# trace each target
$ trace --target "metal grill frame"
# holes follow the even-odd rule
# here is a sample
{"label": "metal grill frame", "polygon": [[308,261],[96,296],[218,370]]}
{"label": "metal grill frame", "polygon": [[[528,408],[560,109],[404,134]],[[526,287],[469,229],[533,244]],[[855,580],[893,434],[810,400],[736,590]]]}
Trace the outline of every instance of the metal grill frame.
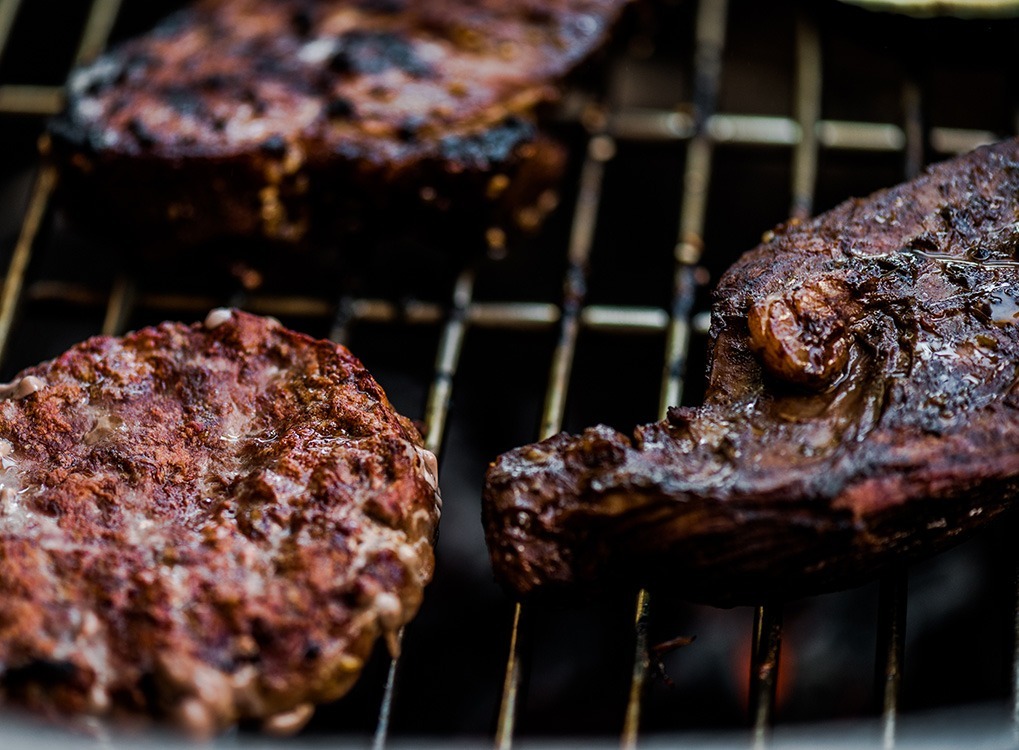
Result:
{"label": "metal grill frame", "polygon": [[[918,173],[923,164],[925,141],[944,154],[962,153],[996,138],[992,132],[931,127],[922,120],[920,86],[908,79],[901,96],[906,114],[904,123],[831,121],[821,118],[822,50],[819,31],[810,13],[802,10],[796,21],[796,75],[792,118],[716,112],[724,55],[729,0],[700,0],[697,13],[691,102],[677,102],[675,109],[624,109],[614,106],[610,92],[601,102],[584,101],[563,110],[578,112],[589,133],[574,212],[561,303],[475,301],[475,271],[469,265],[460,272],[448,304],[344,297],[337,299],[235,292],[229,302],[257,313],[331,320],[331,338],[342,344],[355,324],[370,322],[442,327],[424,414],[428,449],[440,454],[456,376],[467,332],[472,329],[558,330],[558,338],[551,361],[538,439],[549,437],[561,429],[578,339],[582,330],[665,335],[660,402],[660,415],[682,400],[686,362],[693,332],[705,333],[704,315],[694,316],[713,152],[718,144],[790,147],[793,179],[789,215],[798,220],[811,215],[820,149],[902,153],[905,179]],[[687,143],[675,254],[672,308],[586,304],[586,286],[606,164],[614,158],[617,141],[683,141]],[[40,164],[0,290],[0,360],[5,356],[21,303],[61,301],[84,307],[105,309],[101,333],[112,335],[122,332],[135,309],[198,315],[224,301],[210,296],[140,292],[130,276],[117,275],[108,291],[70,282],[41,279],[26,287],[26,274],[58,180],[54,167]],[[906,609],[906,570],[889,571],[881,582],[876,672],[880,677],[882,737],[886,749],[895,745],[904,649]],[[756,608],[751,638],[750,719],[754,747],[765,747],[772,727],[782,632],[782,606],[776,603]],[[633,674],[620,739],[623,748],[636,748],[639,736],[642,697],[649,669],[647,621],[652,599],[642,590],[635,603]],[[514,745],[523,659],[520,634],[527,625],[527,607],[516,604],[494,744],[501,750]],[[0,115],[52,115],[63,107],[62,87],[0,84]],[[124,0],[93,0],[73,62],[90,60],[104,48]],[[372,746],[376,750],[386,747],[399,665],[398,657],[390,665]],[[0,0],[0,56],[7,46],[22,0]],[[1015,617],[1016,648],[1012,671],[1014,723],[1019,733],[1019,605]]]}

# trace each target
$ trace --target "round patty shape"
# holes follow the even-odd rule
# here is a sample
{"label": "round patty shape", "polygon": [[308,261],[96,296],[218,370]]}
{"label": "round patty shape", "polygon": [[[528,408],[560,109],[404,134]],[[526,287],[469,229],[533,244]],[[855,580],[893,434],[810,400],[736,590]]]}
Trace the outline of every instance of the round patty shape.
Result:
{"label": "round patty shape", "polygon": [[0,395],[0,683],[6,700],[51,714],[147,714],[182,724],[193,733],[207,735],[243,719],[261,720],[268,730],[299,729],[315,704],[336,699],[352,686],[380,633],[395,647],[397,630],[415,614],[433,569],[432,545],[440,512],[435,457],[423,448],[416,427],[395,412],[378,384],[346,348],[287,330],[277,321],[231,310],[213,310],[202,324],[166,323],[118,338],[97,337],[75,346],[57,359],[22,372]]}

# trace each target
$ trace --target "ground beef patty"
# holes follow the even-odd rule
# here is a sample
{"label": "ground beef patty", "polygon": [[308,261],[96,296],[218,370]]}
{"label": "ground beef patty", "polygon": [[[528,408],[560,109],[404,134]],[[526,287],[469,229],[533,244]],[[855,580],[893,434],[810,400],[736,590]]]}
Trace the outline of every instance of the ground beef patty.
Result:
{"label": "ground beef patty", "polygon": [[433,569],[432,545],[439,515],[435,457],[424,449],[415,426],[394,411],[379,385],[346,348],[287,330],[273,319],[215,309],[202,324],[166,323],[118,338],[97,337],[80,344],[53,361],[26,370],[0,392],[0,681],[6,700],[53,714],[147,714],[181,723],[198,734],[208,734],[243,719],[261,720],[273,731],[299,728],[317,703],[336,699],[352,686],[380,633],[396,648],[396,633],[416,612]]}
{"label": "ground beef patty", "polygon": [[535,106],[557,99],[562,78],[600,46],[627,0],[204,0],[166,20],[152,32],[124,44],[71,75],[66,112],[51,124],[56,157],[62,167],[65,207],[81,221],[109,233],[111,225],[151,243],[164,236],[193,243],[224,235],[294,242],[367,226],[374,231],[430,228],[443,236],[516,223],[530,228],[555,200],[547,193],[564,166],[562,149],[537,133],[534,123]]}

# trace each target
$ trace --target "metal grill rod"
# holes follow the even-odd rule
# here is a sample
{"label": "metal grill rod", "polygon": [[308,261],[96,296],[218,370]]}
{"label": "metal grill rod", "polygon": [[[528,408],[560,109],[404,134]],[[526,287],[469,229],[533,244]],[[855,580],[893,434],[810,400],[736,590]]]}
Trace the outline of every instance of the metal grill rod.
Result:
{"label": "metal grill rod", "polygon": [[0,59],[2,57],[7,45],[16,17],[21,5],[22,0],[0,0]]}
{"label": "metal grill rod", "polygon": [[773,712],[778,679],[783,615],[782,607],[778,604],[769,604],[755,609],[754,627],[752,641],[750,685],[750,711],[753,728],[753,742],[755,749],[766,747],[773,718]]}
{"label": "metal grill rod", "polygon": [[[433,379],[425,409],[425,447],[439,459],[448,418],[454,380],[461,356],[467,328],[466,312],[471,303],[473,295],[475,274],[472,268],[466,268],[459,276],[454,286],[449,316],[444,328],[436,356]],[[391,660],[372,746],[373,750],[382,750],[386,745],[395,693],[395,687],[399,666],[399,653]],[[400,630],[397,640],[398,644],[402,644],[404,629]]]}
{"label": "metal grill rod", "polygon": [[[565,401],[580,328],[580,313],[586,293],[586,274],[596,226],[606,162],[615,156],[615,143],[606,135],[595,135],[589,140],[571,229],[559,338],[553,356],[540,429],[540,440],[549,437],[561,429],[565,407]],[[521,669],[520,636],[524,610],[518,602],[515,608],[509,652],[495,738],[497,749],[506,750],[512,747],[519,701]]]}
{"label": "metal grill rod", "polygon": [[[22,223],[20,232],[4,280],[0,301],[0,362],[2,362],[8,346],[13,323],[21,298],[26,273],[38,235],[48,209],[49,201],[56,184],[57,178],[55,167],[49,164],[40,167]],[[92,5],[75,59],[76,64],[99,52],[104,46],[120,8],[121,0],[96,0]],[[1,28],[0,47],[7,43],[13,22],[5,29]],[[48,147],[45,140],[40,143],[43,151]]]}
{"label": "metal grill rod", "polygon": [[[0,87],[0,112],[7,113],[48,116],[57,114],[62,110],[64,99],[64,90],[62,86],[52,86],[8,84]],[[73,59],[75,65],[89,61],[103,50],[120,10],[122,0],[95,0],[89,13],[77,51]],[[0,5],[0,55],[6,45],[21,0],[4,0]]]}
{"label": "metal grill rod", "polygon": [[[813,19],[805,9],[798,16],[796,22],[796,41],[797,59],[794,109],[799,130],[803,136],[797,144],[793,153],[790,215],[796,220],[804,220],[812,214],[817,177],[821,99],[823,83],[823,58],[819,32]],[[780,661],[783,611],[780,603],[771,603],[756,609],[751,660],[749,697],[755,747],[766,743],[773,722]]]}
{"label": "metal grill rod", "polygon": [[[659,403],[659,418],[665,418],[669,407],[681,403],[691,332],[691,317],[696,291],[695,267],[701,256],[711,170],[712,144],[707,125],[715,110],[721,76],[727,24],[728,0],[703,0],[699,6],[695,31],[694,110],[692,139],[688,143],[678,229],[678,239],[674,250],[675,272],[672,307],[667,337]],[[631,750],[638,744],[641,701],[649,667],[647,628],[650,604],[650,592],[642,589],[638,594],[635,617],[635,649],[630,688],[621,741],[622,747]]]}
{"label": "metal grill rod", "polygon": [[[881,578],[880,587],[877,649],[875,669],[880,697],[882,738],[883,747],[889,750],[895,746],[905,647],[908,575],[904,568],[892,571]],[[905,179],[912,179],[920,173],[925,160],[925,124],[923,114],[921,88],[915,80],[907,80],[903,86],[902,97],[905,118],[904,173]]]}
{"label": "metal grill rod", "polygon": [[37,236],[46,215],[49,200],[56,183],[56,171],[51,165],[45,165],[40,170],[36,178],[24,216],[19,235],[10,260],[0,296],[0,362],[2,362],[8,348],[11,331],[19,303],[25,276]]}
{"label": "metal grill rod", "polygon": [[122,332],[126,328],[136,297],[136,286],[134,280],[125,275],[119,275],[114,281],[110,291],[108,303],[101,330],[104,335],[116,335]]}
{"label": "metal grill rod", "polygon": [[75,64],[87,62],[101,53],[112,30],[123,0],[94,0],[91,11],[86,22],[79,46],[74,59]]}
{"label": "metal grill rod", "polygon": [[887,750],[895,747],[899,700],[901,689],[907,607],[907,571],[903,568],[885,575],[881,581],[880,588],[877,663],[876,674],[881,675],[878,683],[881,705],[881,723],[882,745]]}

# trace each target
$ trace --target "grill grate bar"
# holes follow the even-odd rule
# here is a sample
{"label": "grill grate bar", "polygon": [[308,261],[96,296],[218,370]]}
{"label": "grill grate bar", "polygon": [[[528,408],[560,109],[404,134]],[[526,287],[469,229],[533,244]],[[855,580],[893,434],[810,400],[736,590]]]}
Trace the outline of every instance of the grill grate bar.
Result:
{"label": "grill grate bar", "polygon": [[[473,296],[475,274],[473,268],[466,268],[460,274],[454,286],[450,310],[437,351],[432,382],[425,407],[425,447],[439,458],[448,419],[454,379],[459,363],[468,326],[466,314]],[[372,744],[373,750],[383,750],[387,742],[400,659],[399,652],[391,660],[379,712],[379,716]],[[398,647],[402,645],[405,628],[401,628],[397,638]]]}
{"label": "grill grate bar", "polygon": [[74,59],[77,65],[90,60],[101,53],[112,30],[123,0],[94,0],[79,46]]}
{"label": "grill grate bar", "polygon": [[62,109],[64,100],[63,89],[58,87],[8,84],[0,87],[0,113],[25,115],[50,116],[58,114]]}
{"label": "grill grate bar", "polygon": [[796,27],[797,60],[795,105],[796,117],[802,136],[796,145],[793,158],[793,176],[790,215],[798,220],[805,220],[813,214],[814,194],[817,180],[819,137],[818,124],[820,120],[823,77],[823,61],[820,36],[815,22],[806,16],[806,11],[801,11],[797,18]]}
{"label": "grill grate bar", "polygon": [[[246,297],[245,308],[260,314],[280,316],[334,319],[329,338],[340,343],[346,340],[349,327],[358,322],[407,324],[432,326],[442,322],[446,308],[441,304],[413,300],[401,303],[380,299],[342,299],[338,306],[325,299],[306,296],[263,295],[251,294]],[[561,316],[558,305],[535,302],[472,302],[465,309],[465,321],[470,328],[518,330],[545,330],[558,324]],[[581,329],[643,334],[658,334],[667,331],[670,325],[669,313],[662,308],[622,305],[585,305],[580,310]],[[79,283],[44,279],[32,283],[25,289],[25,300],[32,302],[58,302],[83,307],[100,307],[106,304],[107,293]],[[142,309],[203,313],[221,301],[215,296],[180,293],[138,292],[137,305]]]}
{"label": "grill grate bar", "polygon": [[[38,172],[23,219],[19,235],[5,276],[0,299],[0,362],[2,362],[8,346],[12,327],[22,295],[26,272],[33,253],[35,243],[49,207],[50,200],[57,181],[56,169],[51,165],[45,163]],[[121,0],[95,0],[90,10],[75,59],[77,63],[92,55],[97,54],[105,44],[119,10]],[[41,151],[46,152],[49,143],[44,139],[40,143]]]}
{"label": "grill grate bar", "polygon": [[[696,266],[701,256],[712,160],[712,138],[708,127],[716,105],[721,76],[727,24],[728,0],[704,0],[698,7],[695,35],[692,137],[687,147],[677,241],[674,251],[676,265],[672,307],[668,329],[659,404],[659,418],[665,418],[670,406],[681,404],[691,332],[691,318],[696,292]],[[637,597],[635,616],[635,650],[630,689],[621,742],[623,748],[635,748],[638,740],[641,702],[649,667],[647,630],[650,607],[650,593],[642,588]]]}
{"label": "grill grate bar", "polygon": [[104,335],[116,335],[125,329],[128,321],[137,295],[135,281],[126,275],[119,275],[114,281],[110,291],[105,315],[101,330]]}
{"label": "grill grate bar", "polygon": [[515,602],[511,632],[509,652],[503,686],[495,742],[497,750],[508,750],[512,747],[518,704],[522,661],[520,653],[520,644],[524,612],[522,603]]}
{"label": "grill grate bar", "polygon": [[[375,733],[372,740],[372,750],[383,750],[387,742],[395,692],[396,679],[399,667],[399,655],[391,659],[379,712],[379,716]],[[397,636],[397,644],[402,647],[405,628],[401,628]]]}
{"label": "grill grate bar", "polygon": [[426,428],[425,447],[438,456],[440,453],[449,410],[453,381],[458,366],[467,328],[466,311],[473,295],[475,275],[473,269],[466,269],[460,274],[454,287],[451,310],[442,335],[435,362],[434,375],[425,410],[425,422]]}
{"label": "grill grate bar", "polygon": [[[64,102],[64,86],[28,84],[7,84],[0,86],[0,113],[25,115],[46,116],[56,115],[62,110]],[[103,50],[120,10],[122,0],[95,0],[88,18],[74,58],[75,65],[89,61]],[[6,46],[21,0],[5,0],[0,3],[0,56]]]}
{"label": "grill grate bar", "polygon": [[772,721],[778,677],[783,615],[783,608],[781,604],[773,603],[755,608],[754,631],[753,629],[750,683],[750,711],[753,728],[753,743],[755,748],[762,748],[766,746]]}
{"label": "grill grate bar", "polygon": [[50,165],[44,165],[37,174],[15,247],[5,276],[0,299],[0,362],[2,362],[9,344],[11,330],[18,307],[28,265],[31,258],[36,240],[48,209],[49,200],[55,186],[57,178],[55,168]]}
{"label": "grill grate bar", "polygon": [[883,749],[889,750],[895,747],[899,699],[901,690],[903,664],[904,660],[908,576],[904,567],[885,575],[881,581],[879,608],[878,643],[877,659],[878,667],[876,674],[881,675],[878,687],[881,703],[881,728]]}
{"label": "grill grate bar", "polygon": [[[816,24],[807,11],[803,11],[796,18],[796,46],[797,54],[794,108],[799,129],[803,136],[796,146],[793,155],[790,215],[796,220],[804,220],[812,214],[817,176],[821,101],[823,82],[823,59],[820,37]],[[779,670],[783,612],[780,604],[770,603],[756,609],[751,656],[750,685],[750,710],[755,745],[760,746],[766,742],[773,719]]]}
{"label": "grill grate bar", "polygon": [[[803,139],[803,132],[796,119],[779,116],[718,113],[708,119],[706,131],[712,141],[719,144],[746,146],[795,146]],[[683,141],[691,139],[695,132],[693,117],[680,106],[674,109],[635,107],[623,108],[609,115],[604,132],[618,141]],[[898,152],[903,150],[907,135],[899,125],[890,123],[831,120],[821,120],[816,123],[815,135],[821,147],[832,150]],[[64,87],[26,84],[0,84],[0,113],[14,113],[22,115],[51,116],[61,112],[64,99]],[[929,132],[933,151],[949,155],[967,153],[975,148],[998,140],[999,134],[989,130],[964,128],[932,127]],[[560,116],[559,120],[565,123],[576,121],[572,116]]]}
{"label": "grill grate bar", "polygon": [[[707,118],[706,133],[715,144],[747,146],[795,146],[803,140],[804,129],[798,119],[778,116],[719,113]],[[610,115],[606,132],[618,140],[657,142],[690,140],[695,134],[693,116],[682,109],[628,108]],[[899,124],[889,123],[816,119],[812,134],[820,147],[831,150],[889,152],[902,152],[908,137]],[[998,139],[998,134],[988,130],[940,127],[929,129],[933,150],[947,154],[961,154]]]}
{"label": "grill grate bar", "polygon": [[[559,338],[553,355],[540,428],[540,440],[552,436],[561,429],[565,408],[565,402],[580,329],[580,314],[586,291],[586,278],[601,197],[605,166],[615,155],[615,143],[609,136],[598,134],[590,138],[580,178],[580,183],[569,240],[568,265],[564,281],[564,293]],[[522,659],[520,634],[525,611],[519,601],[515,606],[509,651],[496,731],[496,747],[502,750],[512,747],[519,701]]]}
{"label": "grill grate bar", "polygon": [[22,2],[22,0],[0,0],[0,57],[1,59],[8,43],[13,26]]}
{"label": "grill grate bar", "polygon": [[904,148],[905,155],[904,170],[906,179],[911,179],[919,174],[924,164],[924,153],[925,149],[921,94],[919,85],[913,80],[909,80],[904,83],[902,94],[902,100],[905,119],[904,130],[905,137]]}
{"label": "grill grate bar", "polygon": [[641,589],[637,597],[634,627],[635,629],[635,652],[621,743],[623,750],[636,750],[638,738],[643,691],[650,665],[648,638],[648,620],[650,608],[650,593],[645,589]]}
{"label": "grill grate bar", "polygon": [[[880,585],[877,648],[875,674],[880,676],[878,680],[878,692],[880,696],[882,743],[884,748],[889,749],[895,746],[905,647],[905,631],[907,612],[908,575],[904,568],[892,571],[882,577]],[[919,174],[925,162],[925,128],[921,88],[915,79],[907,79],[903,85],[902,98],[906,139],[904,146],[904,176],[908,181]]]}

